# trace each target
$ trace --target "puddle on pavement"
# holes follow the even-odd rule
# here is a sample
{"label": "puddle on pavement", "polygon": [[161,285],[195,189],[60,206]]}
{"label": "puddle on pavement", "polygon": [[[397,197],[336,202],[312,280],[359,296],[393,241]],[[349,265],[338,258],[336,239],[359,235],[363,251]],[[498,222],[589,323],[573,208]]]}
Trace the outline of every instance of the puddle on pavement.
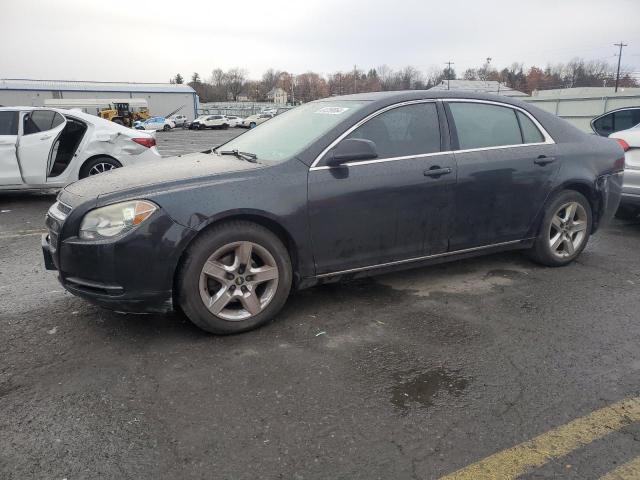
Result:
{"label": "puddle on pavement", "polygon": [[397,408],[406,412],[410,408],[414,407],[423,408],[427,408],[433,405],[435,397],[440,393],[445,392],[450,395],[458,396],[461,395],[468,384],[468,379],[464,378],[456,371],[449,371],[441,367],[435,369],[424,371],[412,370],[396,375],[396,384],[391,387],[391,403]]}

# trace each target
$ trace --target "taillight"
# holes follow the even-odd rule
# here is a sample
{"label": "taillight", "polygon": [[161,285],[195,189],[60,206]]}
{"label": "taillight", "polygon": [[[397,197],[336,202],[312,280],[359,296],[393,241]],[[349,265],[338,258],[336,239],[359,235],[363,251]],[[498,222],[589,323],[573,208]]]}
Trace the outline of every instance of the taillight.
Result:
{"label": "taillight", "polygon": [[623,139],[617,138],[615,138],[615,139],[620,146],[622,147],[625,152],[629,150],[630,148],[629,144]]}
{"label": "taillight", "polygon": [[150,148],[156,145],[156,141],[155,138],[151,137],[147,137],[143,138],[132,138],[132,142],[133,141],[147,148]]}

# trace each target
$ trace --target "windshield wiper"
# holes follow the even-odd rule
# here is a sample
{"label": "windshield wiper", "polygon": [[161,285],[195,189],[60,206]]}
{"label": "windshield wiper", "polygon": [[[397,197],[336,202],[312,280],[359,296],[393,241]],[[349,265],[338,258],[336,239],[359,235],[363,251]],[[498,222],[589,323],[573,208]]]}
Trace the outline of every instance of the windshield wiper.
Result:
{"label": "windshield wiper", "polygon": [[257,163],[257,155],[252,153],[239,151],[236,149],[232,150],[220,151],[216,152],[221,155],[232,155],[240,159],[248,161],[252,163]]}

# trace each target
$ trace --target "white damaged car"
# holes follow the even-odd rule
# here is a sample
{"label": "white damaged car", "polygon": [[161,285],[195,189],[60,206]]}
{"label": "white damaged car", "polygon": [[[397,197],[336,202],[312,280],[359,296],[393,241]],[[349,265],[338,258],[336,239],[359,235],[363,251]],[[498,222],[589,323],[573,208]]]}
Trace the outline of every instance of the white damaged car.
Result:
{"label": "white damaged car", "polygon": [[0,111],[0,190],[58,188],[85,177],[132,164],[161,158],[156,146],[156,141],[153,133],[137,131],[80,111],[56,109],[41,107],[2,107]]}

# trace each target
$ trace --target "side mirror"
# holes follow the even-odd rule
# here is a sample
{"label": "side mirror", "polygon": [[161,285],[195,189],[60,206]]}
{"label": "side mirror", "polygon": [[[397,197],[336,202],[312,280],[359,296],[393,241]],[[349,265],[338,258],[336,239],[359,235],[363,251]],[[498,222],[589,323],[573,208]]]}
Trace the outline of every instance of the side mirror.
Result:
{"label": "side mirror", "polygon": [[342,141],[329,152],[326,160],[327,166],[338,166],[351,161],[361,161],[373,159],[378,157],[376,146],[374,142],[366,139],[347,139]]}

